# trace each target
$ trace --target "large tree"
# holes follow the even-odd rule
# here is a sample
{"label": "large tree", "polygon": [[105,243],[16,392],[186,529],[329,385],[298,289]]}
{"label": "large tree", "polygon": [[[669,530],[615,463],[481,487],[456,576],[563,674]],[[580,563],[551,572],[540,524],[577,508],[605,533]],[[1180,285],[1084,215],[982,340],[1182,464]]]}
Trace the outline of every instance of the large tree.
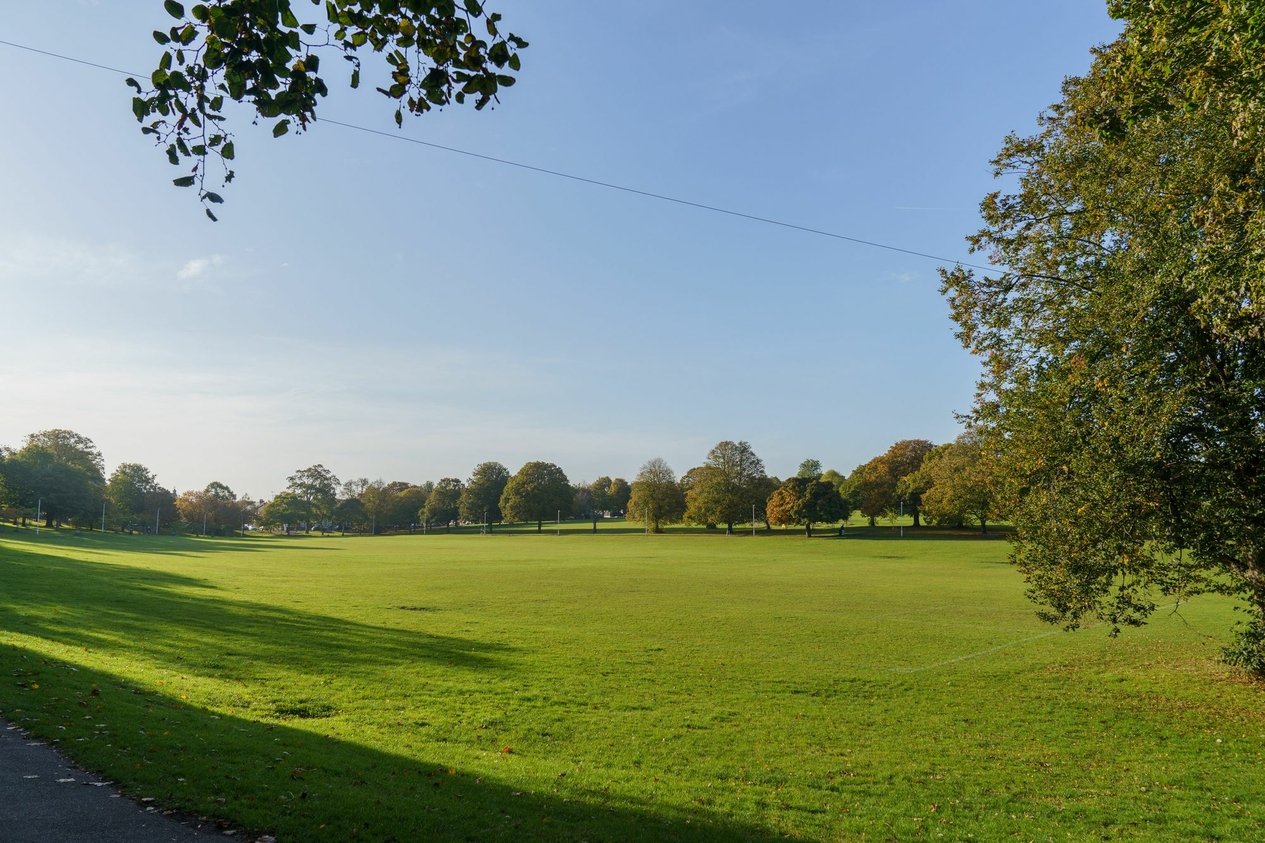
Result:
{"label": "large tree", "polygon": [[631,487],[627,480],[621,477],[612,479],[607,489],[607,502],[609,510],[613,513],[622,514],[626,513],[631,495]]}
{"label": "large tree", "polygon": [[611,489],[612,479],[608,476],[601,476],[588,485],[589,502],[594,511],[598,513],[608,512],[612,510],[611,499]]}
{"label": "large tree", "polygon": [[332,517],[334,508],[337,502],[340,484],[338,478],[320,463],[297,471],[287,478],[287,490],[302,502],[304,529],[309,532],[313,524],[324,526]]}
{"label": "large tree", "polygon": [[1007,512],[1017,528],[1012,554],[1047,619],[1073,628],[1088,618],[1104,619],[1114,630],[1144,622],[1158,604],[1214,587],[1243,595],[1252,617],[1227,655],[1260,675],[1265,673],[1265,258],[1265,153],[1265,37],[1259,3],[1119,0],[1111,9],[1126,22],[1120,39],[1098,50],[1088,75],[1065,81],[1062,99],[1043,116],[1037,135],[1008,138],[994,163],[998,173],[1018,177],[1012,193],[993,192],[981,206],[986,227],[971,239],[1001,270],[977,273],[960,266],[942,275],[963,344],[985,361],[974,421],[999,451]]}
{"label": "large tree", "polygon": [[663,525],[680,520],[684,513],[685,505],[683,493],[670,466],[662,458],[654,458],[643,465],[631,485],[631,493],[628,506],[628,517],[635,520],[644,521],[654,533],[662,532]]}
{"label": "large tree", "polygon": [[848,513],[836,486],[827,481],[798,476],[787,479],[770,497],[767,504],[769,521],[777,525],[799,525],[804,527],[806,537],[811,537],[813,526],[818,523],[827,523],[847,519]]}
{"label": "large tree", "polygon": [[725,524],[727,534],[732,534],[735,523],[750,519],[758,506],[762,505],[768,496],[763,494],[764,464],[746,441],[735,442],[726,440],[719,443],[711,449],[704,464],[695,473],[687,491],[685,517],[688,522],[707,524]]}
{"label": "large tree", "polygon": [[447,530],[460,516],[460,502],[465,486],[459,478],[443,478],[435,484],[434,489],[427,498],[423,507],[424,523],[432,525],[443,525]]}
{"label": "large tree", "polygon": [[429,481],[417,486],[397,481],[387,485],[388,490],[392,490],[391,502],[386,515],[387,525],[395,529],[408,529],[411,533],[414,525],[424,522],[424,507],[435,485]]}
{"label": "large tree", "polygon": [[243,508],[231,488],[219,481],[214,481],[200,491],[185,491],[175,501],[176,508],[182,520],[188,523],[192,530],[213,535],[228,535],[241,526],[244,520]]}
{"label": "large tree", "polygon": [[975,430],[967,430],[953,442],[936,447],[926,458],[916,475],[916,480],[925,490],[922,496],[923,511],[934,523],[959,526],[969,521],[978,522],[982,534],[986,533],[988,521],[996,518],[999,508],[995,488],[996,480],[991,454],[986,451],[982,437]]}
{"label": "large tree", "polygon": [[308,504],[293,492],[283,491],[261,507],[259,513],[259,520],[261,525],[270,528],[283,527],[287,535],[300,523],[304,521],[308,511]]}
{"label": "large tree", "polygon": [[482,463],[475,468],[461,495],[459,506],[462,520],[472,523],[483,523],[489,525],[501,522],[503,518],[500,506],[500,500],[510,476],[508,469],[499,462],[490,461]]}
{"label": "large tree", "polygon": [[873,525],[877,517],[902,510],[906,514],[911,515],[914,527],[921,526],[921,495],[926,489],[916,474],[926,456],[934,447],[928,440],[914,439],[897,441],[883,454],[869,461],[857,470],[846,485],[855,497],[860,510]]}
{"label": "large tree", "polygon": [[38,509],[48,526],[68,520],[91,525],[99,515],[105,484],[102,456],[91,439],[66,429],[51,429],[27,435],[24,445],[6,461],[9,493],[17,505],[34,512]]}
{"label": "large tree", "polygon": [[572,503],[572,489],[566,475],[560,467],[549,462],[534,461],[524,464],[516,474],[509,479],[502,494],[499,505],[505,519],[512,522],[523,522],[536,521],[538,532],[542,530],[543,520],[556,517],[560,514],[570,514]]}
{"label": "large tree", "polygon": [[[362,53],[383,60],[371,78],[377,91],[391,101],[397,126],[406,113],[418,114],[470,98],[477,110],[495,100],[500,89],[513,85],[521,62],[517,51],[528,45],[521,37],[501,31],[500,14],[488,11],[476,0],[311,0],[311,5],[293,0],[215,0],[186,7],[175,0],[164,0],[168,27],[153,32],[154,40],[165,48],[154,72],[146,81],[126,80],[136,93],[131,107],[145,134],[152,136],[173,165],[187,165],[189,173],[173,180],[177,186],[196,187],[203,203],[220,203],[222,198],[207,187],[210,160],[221,162],[224,184],[232,181],[235,149],[224,111],[226,100],[248,104],[258,117],[272,122],[273,136],[308,129],[316,120],[317,102],[329,92],[322,70],[322,55],[343,57],[351,88],[360,86]],[[300,18],[314,5],[320,10],[310,20]]]}
{"label": "large tree", "polygon": [[105,488],[108,520],[114,529],[134,528],[146,524],[146,514],[154,511],[153,498],[160,488],[155,475],[143,465],[136,463],[122,463],[111,474]]}

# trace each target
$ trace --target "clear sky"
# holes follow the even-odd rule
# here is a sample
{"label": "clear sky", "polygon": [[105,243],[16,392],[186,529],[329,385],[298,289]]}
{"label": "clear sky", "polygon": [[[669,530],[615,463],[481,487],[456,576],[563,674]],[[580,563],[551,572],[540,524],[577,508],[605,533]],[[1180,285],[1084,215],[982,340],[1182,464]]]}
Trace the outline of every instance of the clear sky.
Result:
{"label": "clear sky", "polygon": [[[122,76],[0,45],[0,444],[18,447],[28,432],[64,426],[94,439],[108,463],[142,462],[178,491],[218,480],[255,497],[275,494],[294,470],[319,461],[341,476],[414,481],[467,476],[478,462],[556,461],[575,482],[603,474],[628,476],[657,455],[682,474],[721,439],[748,440],[773,474],[786,477],[807,456],[846,473],[901,438],[953,439],[972,399],[977,363],[960,349],[938,288],[937,262],[652,200],[328,125],[275,141],[239,110],[236,178],[213,225],[133,119]],[[323,116],[515,161],[973,263],[962,238],[978,227],[977,202],[994,186],[989,161],[1008,131],[1029,132],[1065,77],[1088,68],[1090,47],[1117,34],[1101,0],[814,0],[786,5],[750,0],[641,0],[625,3],[490,1],[529,42],[519,82],[494,110],[451,109],[408,121],[399,133],[372,76],[352,95],[334,58]],[[159,0],[5,2],[0,39],[148,75],[160,53],[149,32],[170,24]]]}

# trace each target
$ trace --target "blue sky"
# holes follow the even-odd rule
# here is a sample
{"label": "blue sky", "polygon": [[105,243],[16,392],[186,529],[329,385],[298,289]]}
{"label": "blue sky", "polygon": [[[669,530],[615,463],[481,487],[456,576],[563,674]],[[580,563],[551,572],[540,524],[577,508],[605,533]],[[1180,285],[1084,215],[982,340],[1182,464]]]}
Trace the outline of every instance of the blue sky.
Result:
{"label": "blue sky", "polygon": [[[216,225],[169,179],[179,175],[139,132],[121,76],[0,45],[0,197],[0,293],[6,352],[0,360],[0,444],[15,446],[31,431],[66,426],[96,440],[108,465],[139,460],[180,491],[220,480],[240,493],[271,496],[294,470],[320,461],[341,476],[414,481],[466,475],[481,460],[558,462],[573,480],[634,473],[645,460],[661,455],[681,474],[721,439],[748,439],[771,473],[786,477],[807,456],[846,472],[903,437],[948,441],[959,431],[953,413],[970,407],[977,364],[957,345],[932,261],[589,186],[325,124],[278,141],[237,111],[237,176]],[[969,259],[962,237],[978,227],[977,203],[994,185],[988,163],[1007,131],[1029,132],[1065,76],[1088,68],[1090,48],[1118,32],[1100,0],[971,0],[903,3],[807,2],[789,5],[711,0],[604,4],[547,1],[491,4],[529,42],[519,82],[494,110],[451,109],[408,121],[401,133],[370,83],[352,95],[335,68],[323,116],[515,161],[955,259]],[[168,24],[160,0],[116,2],[9,3],[0,39],[147,74],[158,58],[150,31]]]}

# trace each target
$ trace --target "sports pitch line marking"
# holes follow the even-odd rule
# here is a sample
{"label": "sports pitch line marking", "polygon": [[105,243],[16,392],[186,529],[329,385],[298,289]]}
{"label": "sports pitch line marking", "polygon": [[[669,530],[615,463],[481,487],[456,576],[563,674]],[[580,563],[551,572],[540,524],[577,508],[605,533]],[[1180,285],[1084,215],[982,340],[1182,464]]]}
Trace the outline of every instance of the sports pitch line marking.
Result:
{"label": "sports pitch line marking", "polygon": [[[1016,640],[925,666],[890,668],[890,672],[905,673],[911,673],[922,672],[987,655],[1008,648],[1064,633],[1061,628],[1036,635]],[[1180,601],[1165,606],[1157,607],[1154,612],[1177,607],[1181,605]],[[1081,627],[1086,630],[1095,625]]]}

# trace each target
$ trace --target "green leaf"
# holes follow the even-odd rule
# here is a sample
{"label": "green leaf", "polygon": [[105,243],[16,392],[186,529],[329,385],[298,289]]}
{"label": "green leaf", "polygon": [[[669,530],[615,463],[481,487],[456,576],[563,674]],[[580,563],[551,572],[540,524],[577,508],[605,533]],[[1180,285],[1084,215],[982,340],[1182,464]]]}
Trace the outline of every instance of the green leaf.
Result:
{"label": "green leaf", "polygon": [[152,32],[154,40],[160,45],[167,45],[171,40],[169,36],[161,31],[156,30]]}
{"label": "green leaf", "polygon": [[227,160],[232,160],[235,155],[235,151],[233,143],[231,141],[224,144],[220,152],[222,157]]}
{"label": "green leaf", "polygon": [[182,19],[185,15],[185,11],[183,5],[175,0],[165,0],[164,7],[169,14],[173,17]]}
{"label": "green leaf", "polygon": [[173,180],[173,185],[180,187],[189,187],[194,185],[195,181],[195,176],[190,175],[177,178]]}
{"label": "green leaf", "polygon": [[219,194],[212,192],[207,192],[204,197],[204,199],[213,203],[218,204],[223,204],[223,199]]}
{"label": "green leaf", "polygon": [[204,210],[207,216],[211,221],[216,222],[219,220],[214,213],[208,208],[205,208]]}
{"label": "green leaf", "polygon": [[285,134],[289,131],[289,127],[290,121],[287,119],[283,119],[274,126],[272,134],[274,138],[279,137]]}
{"label": "green leaf", "polygon": [[303,24],[299,26],[302,31],[308,35],[313,35],[316,29],[317,28],[315,24]]}
{"label": "green leaf", "polygon": [[300,26],[297,19],[290,8],[287,5],[281,12],[281,21],[284,26],[294,28]]}

